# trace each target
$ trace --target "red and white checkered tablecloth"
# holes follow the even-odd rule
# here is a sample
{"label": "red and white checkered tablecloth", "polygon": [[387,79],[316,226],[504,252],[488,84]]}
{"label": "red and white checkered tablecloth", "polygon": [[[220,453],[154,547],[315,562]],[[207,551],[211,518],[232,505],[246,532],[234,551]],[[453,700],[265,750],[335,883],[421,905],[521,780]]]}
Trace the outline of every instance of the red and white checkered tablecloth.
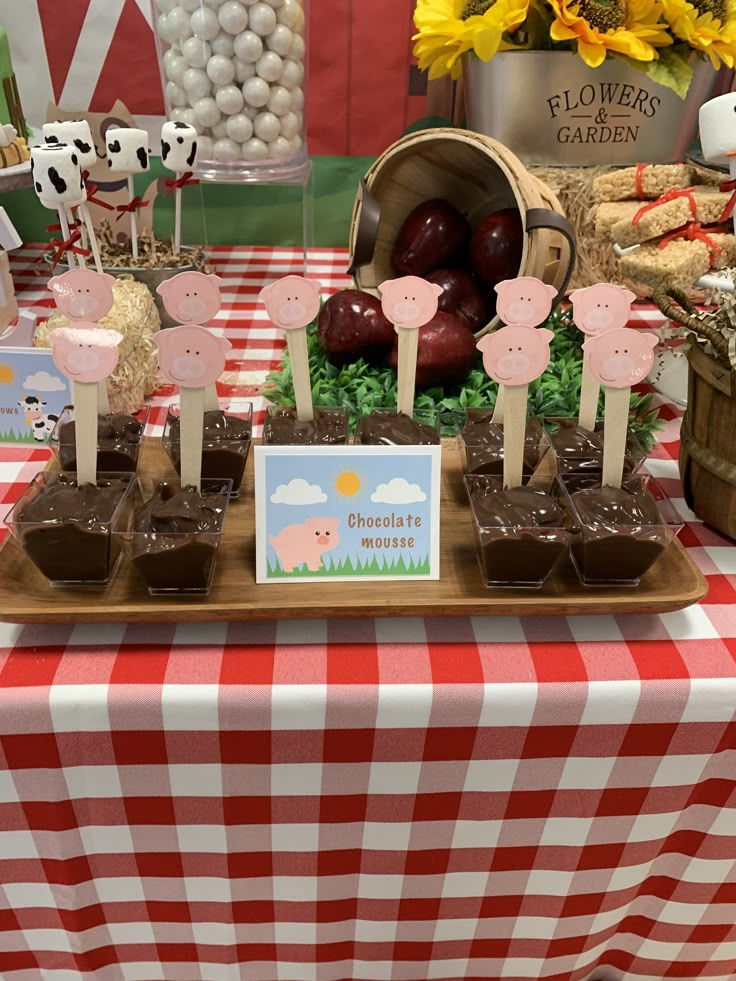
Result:
{"label": "red and white checkered tablecloth", "polygon": [[[4,981],[450,981],[474,978],[558,981],[684,978],[734,979],[736,967],[736,548],[687,514],[676,477],[677,412],[665,405],[669,423],[650,465],[688,521],[682,539],[711,584],[707,600],[690,610],[658,616],[322,621],[275,623],[0,627],[0,978]],[[234,344],[234,394],[248,396],[279,356],[279,346],[255,302],[265,277],[294,270],[291,250],[212,249],[216,271],[226,279],[222,326]],[[0,450],[0,493],[6,506],[45,459],[45,450]],[[346,284],[344,252],[322,252],[316,273],[330,290]],[[21,302],[43,303],[43,290],[21,267],[32,255],[26,250],[15,270]]]}

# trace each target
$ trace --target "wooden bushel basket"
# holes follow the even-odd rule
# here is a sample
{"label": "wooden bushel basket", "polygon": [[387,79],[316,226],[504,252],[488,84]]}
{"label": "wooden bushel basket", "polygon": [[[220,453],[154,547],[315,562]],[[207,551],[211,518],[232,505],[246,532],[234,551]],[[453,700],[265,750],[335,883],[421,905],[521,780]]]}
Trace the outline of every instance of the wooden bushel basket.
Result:
{"label": "wooden bushel basket", "polygon": [[[558,289],[558,300],[562,298],[572,273],[575,260],[575,236],[558,200],[546,185],[529,173],[517,157],[501,144],[486,136],[459,129],[440,128],[409,134],[388,148],[367,172],[355,202],[350,235],[351,272],[359,289],[375,291],[380,283],[395,276],[391,263],[393,246],[402,224],[413,209],[424,201],[439,198],[447,200],[466,216],[473,229],[492,212],[512,206],[519,209],[526,232],[519,275],[536,277]],[[477,336],[495,328],[499,320],[495,317]]]}

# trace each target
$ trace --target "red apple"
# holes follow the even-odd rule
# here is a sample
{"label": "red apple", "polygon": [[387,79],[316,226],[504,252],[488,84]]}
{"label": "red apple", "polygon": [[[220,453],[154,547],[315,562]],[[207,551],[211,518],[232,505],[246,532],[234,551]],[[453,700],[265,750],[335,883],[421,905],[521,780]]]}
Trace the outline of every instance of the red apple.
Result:
{"label": "red apple", "polygon": [[483,220],[473,234],[470,246],[470,255],[473,271],[484,283],[491,287],[506,279],[514,278],[519,275],[523,248],[523,229],[520,214],[517,208],[508,208],[493,213]]}
{"label": "red apple", "polygon": [[[478,354],[473,333],[457,318],[445,312],[438,312],[428,324],[419,328],[416,387],[430,387],[459,384],[463,382],[476,363]],[[390,354],[389,365],[396,371],[398,359],[398,339]]]}
{"label": "red apple", "polygon": [[392,256],[393,268],[398,276],[413,275],[421,277],[436,269],[462,262],[466,254],[470,237],[470,227],[465,217],[452,205],[444,200],[433,199],[424,202],[414,209],[405,220],[396,239]]}
{"label": "red apple", "polygon": [[396,337],[394,327],[383,314],[380,300],[372,295],[358,290],[349,289],[340,291],[329,298],[320,311],[317,328],[319,343],[327,358],[332,364],[340,366],[354,362],[362,357],[371,364],[384,363]]}
{"label": "red apple", "polygon": [[472,331],[476,332],[488,324],[495,312],[495,292],[491,301],[491,294],[466,270],[442,268],[426,275],[427,281],[441,286],[444,291],[439,298],[438,310],[454,315]]}

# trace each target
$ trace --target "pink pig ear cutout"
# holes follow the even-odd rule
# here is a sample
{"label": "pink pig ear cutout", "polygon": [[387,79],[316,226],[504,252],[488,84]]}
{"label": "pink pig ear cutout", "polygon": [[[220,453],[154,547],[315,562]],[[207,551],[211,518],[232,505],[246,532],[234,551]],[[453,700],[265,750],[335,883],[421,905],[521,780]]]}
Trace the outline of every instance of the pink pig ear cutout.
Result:
{"label": "pink pig ear cutout", "polygon": [[637,298],[637,295],[632,291],[626,288],[622,288],[622,293],[630,303],[634,302]]}
{"label": "pink pig ear cutout", "polygon": [[595,335],[591,336],[589,335],[586,341],[582,345],[582,349],[585,351],[589,351],[595,348],[596,344],[598,340],[601,335]]}
{"label": "pink pig ear cutout", "polygon": [[659,338],[658,336],[648,332],[646,332],[639,335],[642,339],[644,339],[650,347],[654,349],[658,346],[659,342]]}
{"label": "pink pig ear cutout", "polygon": [[488,334],[481,338],[476,345],[476,348],[482,352],[483,352],[489,348],[492,342],[492,334]]}
{"label": "pink pig ear cutout", "polygon": [[579,298],[591,287],[586,287],[584,288],[580,288],[573,291],[569,294],[569,298],[574,301],[576,297]]}
{"label": "pink pig ear cutout", "polygon": [[219,337],[219,336],[215,338],[217,340],[221,350],[223,353],[227,353],[232,347],[232,343],[224,337]]}
{"label": "pink pig ear cutout", "polygon": [[259,294],[259,299],[265,302],[276,284],[270,284],[264,287],[263,287]]}
{"label": "pink pig ear cutout", "polygon": [[156,289],[157,294],[161,296],[165,296],[170,287],[171,280],[165,280],[158,285]]}
{"label": "pink pig ear cutout", "polygon": [[106,273],[98,273],[97,275],[104,281],[111,284],[115,282],[115,277],[110,274]]}
{"label": "pink pig ear cutout", "polygon": [[[551,344],[551,343],[554,338],[554,332],[546,328],[537,328],[536,331],[537,335],[541,337],[547,344]],[[555,291],[554,291],[556,296],[556,289]]]}
{"label": "pink pig ear cutout", "polygon": [[378,286],[378,290],[382,295],[387,292],[389,292],[391,287],[395,280],[387,280],[382,283]]}
{"label": "pink pig ear cutout", "polygon": [[549,295],[553,298],[557,296],[557,290],[555,287],[548,284],[542,284]]}
{"label": "pink pig ear cutout", "polygon": [[438,297],[444,293],[444,288],[436,284],[428,284],[433,293]]}

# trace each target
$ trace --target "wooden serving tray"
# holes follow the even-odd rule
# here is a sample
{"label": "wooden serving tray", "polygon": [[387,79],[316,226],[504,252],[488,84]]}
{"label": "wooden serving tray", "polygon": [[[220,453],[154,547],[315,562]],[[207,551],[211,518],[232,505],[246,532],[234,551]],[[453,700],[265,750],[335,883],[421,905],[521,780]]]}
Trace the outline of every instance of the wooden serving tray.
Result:
{"label": "wooden serving tray", "polygon": [[[542,590],[486,589],[481,582],[468,506],[462,481],[460,457],[453,440],[443,446],[441,510],[441,579],[437,581],[370,581],[255,584],[253,467],[249,462],[240,498],[230,504],[209,597],[150,597],[132,566],[123,557],[110,587],[103,592],[49,588],[46,580],[9,535],[0,551],[0,621],[25,623],[234,621],[336,617],[566,615],[601,613],[646,613],[674,611],[695,603],[707,594],[707,583],[678,541],[672,543],[636,588],[584,589],[568,560],[559,565]],[[175,476],[159,439],[145,439],[138,468],[144,475]]]}

